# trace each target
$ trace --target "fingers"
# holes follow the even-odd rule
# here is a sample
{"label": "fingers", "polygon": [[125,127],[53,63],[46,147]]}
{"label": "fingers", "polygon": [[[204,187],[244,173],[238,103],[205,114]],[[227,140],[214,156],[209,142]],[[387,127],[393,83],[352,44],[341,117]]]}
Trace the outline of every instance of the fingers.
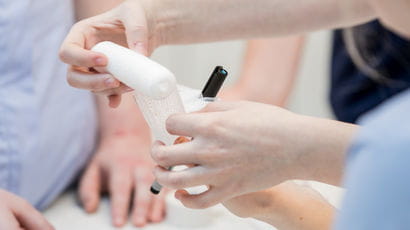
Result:
{"label": "fingers", "polygon": [[154,174],[160,184],[169,188],[176,189],[180,189],[193,187],[203,185],[207,185],[209,182],[209,178],[214,175],[208,175],[203,167],[199,166],[195,166],[181,171],[173,171],[167,170],[161,167],[156,167],[154,170]]}
{"label": "fingers", "polygon": [[66,63],[72,65],[86,67],[106,66],[108,62],[106,56],[100,53],[85,49],[85,36],[84,32],[86,29],[87,23],[81,22],[73,26],[62,45],[60,51],[59,55],[61,60]]}
{"label": "fingers", "polygon": [[123,226],[127,220],[130,202],[133,183],[133,179],[129,169],[124,167],[122,168],[113,168],[110,174],[109,187],[110,191],[111,203],[111,212],[114,226],[119,227]]}
{"label": "fingers", "polygon": [[18,230],[23,229],[18,222],[11,211],[6,209],[7,210],[0,210],[0,229],[14,230]]}
{"label": "fingers", "polygon": [[150,212],[148,218],[151,222],[157,223],[160,222],[164,219],[165,215],[165,197],[166,191],[162,191],[160,194],[153,196],[151,203],[151,207]]}
{"label": "fingers", "polygon": [[159,165],[165,168],[172,166],[192,164],[200,164],[203,162],[198,159],[198,154],[194,152],[196,150],[194,142],[188,142],[180,144],[167,146],[159,142],[155,142],[153,146],[151,151],[151,155],[155,162]]}
{"label": "fingers", "polygon": [[170,116],[166,121],[166,128],[169,133],[173,135],[193,137],[195,136],[202,131],[201,128],[206,126],[205,122],[206,122],[208,117],[204,114],[194,113],[190,113],[188,114],[175,114]]}
{"label": "fingers", "polygon": [[54,230],[54,227],[45,219],[43,215],[39,212],[27,202],[25,200],[19,199],[20,200],[15,200],[13,206],[10,208],[12,209],[15,216],[20,224],[24,229],[37,230]]}
{"label": "fingers", "polygon": [[123,97],[119,94],[114,94],[116,95],[112,95],[108,96],[109,104],[110,107],[112,108],[116,108],[120,105],[122,98]]}
{"label": "fingers", "polygon": [[114,78],[114,77],[109,74],[102,74],[87,72],[82,71],[72,67],[72,68],[69,69],[67,76],[67,80],[70,85],[76,88],[85,89],[93,91],[100,91],[108,89],[116,88],[120,86],[120,82]]}
{"label": "fingers", "polygon": [[82,204],[84,208],[87,213],[92,213],[96,211],[98,207],[100,201],[101,181],[101,176],[99,167],[95,164],[90,164],[80,181],[79,192],[79,196]]}
{"label": "fingers", "polygon": [[181,202],[185,207],[193,209],[203,209],[208,208],[217,204],[221,202],[220,201],[219,199],[225,195],[211,187],[210,189],[205,192],[202,193],[197,195],[190,195],[187,191],[183,190],[179,190],[175,192],[175,198],[181,201]]}
{"label": "fingers", "polygon": [[148,220],[150,205],[153,199],[153,195],[150,192],[150,186],[153,180],[153,177],[149,170],[145,168],[135,168],[135,185],[136,183],[135,189],[133,205],[132,220],[133,224],[138,227],[142,227],[145,226]]}

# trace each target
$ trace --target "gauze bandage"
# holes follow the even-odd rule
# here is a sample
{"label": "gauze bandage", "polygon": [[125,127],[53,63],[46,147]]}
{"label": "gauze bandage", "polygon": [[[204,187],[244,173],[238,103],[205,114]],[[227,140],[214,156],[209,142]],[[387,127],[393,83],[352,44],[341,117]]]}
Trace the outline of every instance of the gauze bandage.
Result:
{"label": "gauze bandage", "polygon": [[[100,52],[107,56],[108,60],[106,71],[111,74],[119,80],[135,90],[135,99],[144,117],[148,124],[155,139],[163,142],[167,145],[172,145],[177,137],[169,134],[166,129],[166,121],[169,116],[176,113],[184,113],[184,108],[180,96],[177,90],[176,80],[173,74],[166,68],[148,58],[136,52],[108,41],[99,43],[92,48],[93,51]],[[155,181],[151,188],[151,192],[158,193],[162,187],[159,183]]]}
{"label": "gauze bandage", "polygon": [[168,69],[146,57],[136,52],[111,42],[106,41],[97,44],[91,50],[102,53],[108,58],[108,63],[106,67],[106,71],[128,86],[134,89],[135,98],[143,115],[149,126],[155,139],[163,142],[168,145],[172,145],[174,141],[177,137],[169,134],[166,130],[165,124],[168,117],[173,114],[178,113],[184,113],[184,108],[181,99],[177,90],[176,81],[175,77]]}

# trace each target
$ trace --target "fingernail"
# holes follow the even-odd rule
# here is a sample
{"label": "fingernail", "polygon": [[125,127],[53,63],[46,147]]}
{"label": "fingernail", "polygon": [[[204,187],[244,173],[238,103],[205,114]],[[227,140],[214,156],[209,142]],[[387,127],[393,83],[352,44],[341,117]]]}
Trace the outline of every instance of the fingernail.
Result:
{"label": "fingernail", "polygon": [[113,78],[109,78],[105,80],[105,85],[108,87],[116,87],[117,83],[115,79]]}
{"label": "fingernail", "polygon": [[136,221],[134,222],[137,227],[142,227],[144,226],[146,222],[144,218],[140,217],[138,217],[134,220]]}
{"label": "fingernail", "polygon": [[124,220],[122,219],[124,218],[117,216],[119,217],[115,217],[114,221],[114,225],[119,226],[121,226],[122,225]]}
{"label": "fingernail", "polygon": [[95,59],[95,63],[98,65],[105,65],[105,61],[104,58],[99,57]]}

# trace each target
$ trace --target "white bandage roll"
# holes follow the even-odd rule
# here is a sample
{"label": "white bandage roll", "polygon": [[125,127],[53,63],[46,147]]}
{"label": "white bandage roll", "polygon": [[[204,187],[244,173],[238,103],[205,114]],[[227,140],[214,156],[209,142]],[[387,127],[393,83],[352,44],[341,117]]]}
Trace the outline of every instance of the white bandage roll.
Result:
{"label": "white bandage roll", "polygon": [[116,44],[108,41],[97,43],[92,49],[93,51],[103,53],[108,59],[108,63],[105,69],[120,81],[132,88],[137,92],[153,99],[161,99],[170,95],[176,88],[176,80],[173,74],[168,69],[146,57],[136,52]]}

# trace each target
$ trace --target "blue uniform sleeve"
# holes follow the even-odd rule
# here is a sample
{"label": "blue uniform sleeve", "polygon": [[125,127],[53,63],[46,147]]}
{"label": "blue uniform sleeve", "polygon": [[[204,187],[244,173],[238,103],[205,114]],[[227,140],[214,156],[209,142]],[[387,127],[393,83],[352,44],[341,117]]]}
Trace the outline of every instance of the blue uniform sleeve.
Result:
{"label": "blue uniform sleeve", "polygon": [[374,230],[405,229],[410,229],[410,135],[410,92],[405,92],[387,103],[366,117],[362,122],[363,127],[349,153],[347,172],[345,179],[347,191],[342,207],[336,222],[335,229],[340,230],[357,230],[370,229]]}

